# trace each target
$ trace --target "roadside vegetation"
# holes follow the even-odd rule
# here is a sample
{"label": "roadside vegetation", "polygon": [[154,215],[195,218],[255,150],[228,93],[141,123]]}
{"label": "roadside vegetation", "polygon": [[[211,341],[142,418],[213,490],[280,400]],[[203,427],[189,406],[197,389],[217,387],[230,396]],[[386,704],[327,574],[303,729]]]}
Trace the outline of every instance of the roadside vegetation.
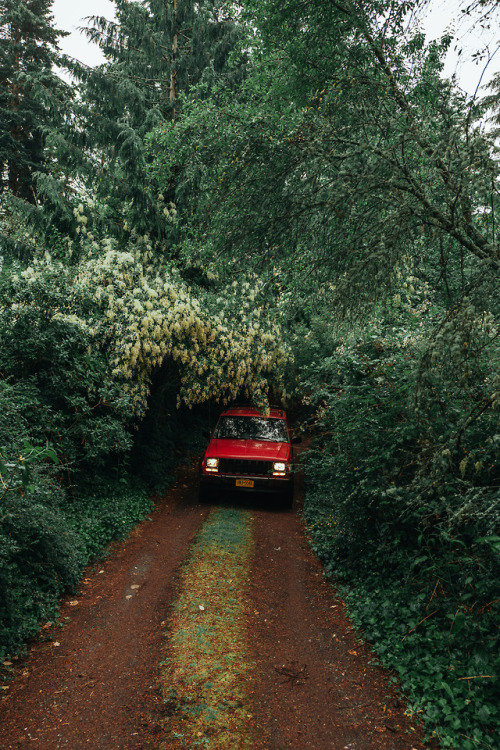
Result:
{"label": "roadside vegetation", "polygon": [[[416,712],[443,747],[467,750],[497,747],[498,737],[500,405],[498,194],[498,76],[485,97],[469,97],[441,73],[451,34],[428,44],[418,25],[425,2],[298,0],[128,2],[116,0],[116,22],[90,18],[87,35],[105,54],[105,64],[91,70],[60,54],[48,0],[10,0],[1,8],[0,168],[0,655],[15,652],[55,612],[59,595],[76,584],[86,562],[150,511],[152,493],[166,486],[177,462],[200,443],[201,428],[221,403],[248,398],[264,409],[269,398],[300,406],[315,441],[306,461],[307,494],[305,512],[313,545],[328,574],[343,591],[357,626],[398,680]],[[496,23],[497,2],[480,1],[462,9],[482,23]],[[72,85],[61,82],[57,69],[71,73]]]}
{"label": "roadside vegetation", "polygon": [[[339,589],[363,638],[372,643],[382,663],[392,669],[414,712],[442,746],[467,750],[478,747],[495,747],[498,722],[498,581],[500,541],[498,535],[497,460],[490,436],[495,432],[494,415],[483,413],[463,436],[459,452],[450,448],[457,436],[454,424],[447,435],[444,419],[433,418],[415,406],[414,388],[417,380],[415,342],[373,329],[371,339],[337,343],[330,361],[319,363],[315,372],[308,372],[308,382],[321,412],[315,410],[313,419],[316,438],[306,464],[308,498],[305,513],[314,550],[324,564],[326,573]],[[431,448],[440,445],[440,454],[432,457]],[[489,373],[490,363],[483,363]]]}

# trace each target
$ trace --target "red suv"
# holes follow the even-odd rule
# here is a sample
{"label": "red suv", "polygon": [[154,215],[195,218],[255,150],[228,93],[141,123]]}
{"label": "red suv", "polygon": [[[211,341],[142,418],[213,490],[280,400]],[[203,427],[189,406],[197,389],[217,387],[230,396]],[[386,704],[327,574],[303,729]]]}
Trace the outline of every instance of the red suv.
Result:
{"label": "red suv", "polygon": [[285,507],[291,508],[293,503],[293,458],[292,443],[300,442],[300,438],[291,439],[285,412],[279,408],[271,408],[268,416],[264,416],[254,407],[230,407],[221,414],[202,460],[200,479],[200,501],[207,501],[214,495],[216,490],[228,490],[232,489],[244,492],[272,493],[280,499]]}

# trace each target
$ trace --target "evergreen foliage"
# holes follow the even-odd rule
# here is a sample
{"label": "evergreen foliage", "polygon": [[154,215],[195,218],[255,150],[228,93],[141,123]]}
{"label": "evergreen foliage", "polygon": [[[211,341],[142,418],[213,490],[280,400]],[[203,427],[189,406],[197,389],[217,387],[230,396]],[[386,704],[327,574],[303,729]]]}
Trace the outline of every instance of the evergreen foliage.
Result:
{"label": "evergreen foliage", "polygon": [[84,176],[86,184],[106,206],[106,231],[119,237],[131,227],[141,233],[147,232],[155,241],[163,242],[162,251],[171,254],[174,249],[175,228],[165,220],[164,214],[172,200],[172,193],[165,190],[160,200],[147,179],[148,160],[144,147],[145,135],[155,127],[179,114],[183,98],[201,81],[208,87],[224,72],[228,58],[238,36],[238,27],[227,11],[225,4],[215,0],[196,2],[192,0],[148,0],[132,3],[125,0],[116,0],[116,20],[110,21],[102,17],[88,18],[90,25],[86,30],[88,38],[99,45],[106,58],[105,64],[93,69],[84,68],[76,60],[67,64],[81,84],[82,98],[76,110],[78,129],[74,134],[74,146],[83,156],[79,168]]}
{"label": "evergreen foliage", "polygon": [[[499,642],[497,581],[500,570],[498,438],[498,409],[476,409],[473,419],[464,420],[464,393],[456,383],[436,377],[442,409],[415,404],[414,397],[426,323],[413,313],[399,317],[396,332],[388,319],[344,341],[332,341],[326,358],[307,346],[312,365],[303,367],[302,385],[309,393],[314,412],[315,445],[306,462],[308,490],[305,512],[314,547],[330,577],[339,585],[363,637],[373,643],[382,663],[396,670],[415,713],[422,716],[429,731],[445,747],[495,747],[499,723],[497,678]],[[488,378],[498,364],[498,346],[492,361],[484,357],[475,374],[475,385]],[[457,420],[463,427],[459,449],[454,450]]]}
{"label": "evergreen foliage", "polygon": [[3,201],[7,193],[30,203],[36,203],[39,192],[37,181],[38,177],[48,172],[47,140],[49,133],[64,122],[65,111],[69,98],[68,88],[54,70],[60,59],[58,41],[66,32],[57,31],[52,24],[53,18],[50,11],[53,0],[3,0],[0,9],[0,191]]}

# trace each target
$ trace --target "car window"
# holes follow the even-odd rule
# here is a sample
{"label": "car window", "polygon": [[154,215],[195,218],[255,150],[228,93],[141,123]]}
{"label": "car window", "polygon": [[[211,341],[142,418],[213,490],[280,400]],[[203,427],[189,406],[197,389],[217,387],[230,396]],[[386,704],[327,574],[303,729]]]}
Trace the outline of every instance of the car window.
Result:
{"label": "car window", "polygon": [[288,434],[286,421],[281,419],[270,419],[258,417],[242,416],[222,416],[217,425],[214,435],[215,438],[224,439],[240,439],[257,440],[277,442],[288,442]]}

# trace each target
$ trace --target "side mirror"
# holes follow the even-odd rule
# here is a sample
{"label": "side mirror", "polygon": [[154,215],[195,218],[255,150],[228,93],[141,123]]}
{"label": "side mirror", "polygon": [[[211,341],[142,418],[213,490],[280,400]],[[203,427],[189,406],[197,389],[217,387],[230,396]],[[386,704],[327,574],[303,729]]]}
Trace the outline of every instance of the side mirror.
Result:
{"label": "side mirror", "polygon": [[302,437],[299,435],[291,438],[291,443],[294,444],[298,444],[302,443]]}

